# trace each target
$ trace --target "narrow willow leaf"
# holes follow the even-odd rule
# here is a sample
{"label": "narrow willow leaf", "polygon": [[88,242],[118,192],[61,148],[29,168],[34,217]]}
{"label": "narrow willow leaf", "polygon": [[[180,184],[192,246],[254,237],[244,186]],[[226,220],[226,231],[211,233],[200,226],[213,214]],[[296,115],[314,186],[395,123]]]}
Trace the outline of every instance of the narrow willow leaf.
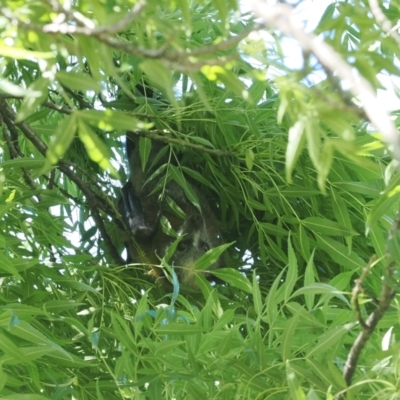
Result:
{"label": "narrow willow leaf", "polygon": [[325,352],[331,350],[333,346],[337,344],[342,338],[355,324],[355,323],[351,324],[347,324],[342,326],[335,326],[329,330],[319,337],[318,342],[310,351],[306,356],[307,359],[311,359],[315,355],[321,356]]}
{"label": "narrow willow leaf", "polygon": [[286,375],[289,388],[290,398],[293,400],[306,400],[306,397],[295,375],[294,371],[290,366],[289,360],[286,360]]}
{"label": "narrow willow leaf", "polygon": [[[276,196],[281,195],[285,197],[306,198],[312,196],[321,196],[321,192],[318,190],[304,187],[296,185],[291,185],[286,188],[279,191],[281,192],[277,193],[276,194],[276,189],[274,189],[274,193],[271,193],[271,195],[275,195]],[[270,195],[270,194],[269,192],[268,195]]]}
{"label": "narrow willow leaf", "polygon": [[252,291],[253,295],[253,302],[255,311],[257,316],[260,317],[262,313],[262,310],[263,306],[259,284],[256,273],[255,269],[253,272],[253,287]]}
{"label": "narrow willow leaf", "polygon": [[343,181],[339,182],[335,182],[335,187],[343,191],[345,191],[362,194],[372,198],[374,198],[378,196],[380,192],[380,190],[373,184],[361,182],[346,182]]}
{"label": "narrow willow leaf", "polygon": [[392,217],[394,213],[398,208],[398,204],[400,197],[400,174],[397,174],[392,180],[389,186],[385,189],[384,193],[380,195],[378,199],[375,203],[368,216],[366,221],[367,231],[368,231],[370,226],[378,221],[383,215],[388,215],[389,213]]}
{"label": "narrow willow leaf", "polygon": [[298,159],[304,147],[305,143],[305,122],[301,119],[296,122],[289,130],[288,135],[288,142],[286,150],[285,166],[286,172],[286,178],[287,182],[292,183],[292,173]]}
{"label": "narrow willow leaf", "polygon": [[114,130],[126,130],[130,131],[137,130],[145,130],[150,128],[153,124],[142,122],[135,118],[124,112],[113,110],[108,110],[103,111],[97,110],[91,110],[77,111],[76,115],[87,123],[101,130],[111,131]]}
{"label": "narrow willow leaf", "polygon": [[145,171],[145,170],[152,147],[152,141],[148,138],[144,137],[140,137],[139,140],[139,151],[141,163],[142,170]]}
{"label": "narrow willow leaf", "polygon": [[80,92],[87,91],[91,90],[99,93],[102,89],[102,85],[95,80],[89,75],[82,72],[69,71],[69,72],[61,71],[56,73],[56,78],[62,85],[66,87]]}
{"label": "narrow willow leaf", "polygon": [[346,227],[341,225],[338,223],[324,218],[316,217],[308,217],[302,220],[302,224],[307,228],[314,232],[323,233],[321,234],[332,236],[344,236],[357,235],[357,233]]}
{"label": "narrow willow leaf", "polygon": [[74,114],[72,114],[64,119],[58,128],[47,151],[46,157],[48,161],[51,165],[56,164],[58,161],[65,153],[68,149],[74,138],[77,127],[77,122]]}
{"label": "narrow willow leaf", "polygon": [[140,69],[143,71],[151,82],[164,93],[173,106],[177,107],[178,105],[174,93],[172,89],[173,85],[172,75],[170,71],[161,61],[148,59],[139,64]]}
{"label": "narrow willow leaf", "polygon": [[5,57],[9,57],[12,59],[19,59],[23,60],[34,59],[50,59],[55,57],[55,52],[51,51],[47,52],[33,51],[22,48],[6,45],[5,45],[3,41],[0,45],[0,54]]}
{"label": "narrow willow leaf", "polygon": [[246,151],[245,158],[246,165],[249,171],[251,171],[253,167],[254,161],[255,156],[253,151],[250,149]]}
{"label": "narrow willow leaf", "polygon": [[187,335],[191,335],[199,333],[203,333],[207,330],[202,326],[197,326],[181,323],[170,323],[167,325],[160,326],[154,329],[155,332],[161,335],[170,334],[183,335],[183,336]]}
{"label": "narrow willow leaf", "polygon": [[290,236],[288,242],[288,258],[289,262],[288,265],[288,269],[285,281],[283,284],[284,288],[284,299],[286,303],[289,299],[298,278],[298,269],[297,260],[291,243]]}
{"label": "narrow willow leaf", "polygon": [[[315,282],[314,262],[313,262],[315,250],[313,250],[313,252],[307,264],[304,276],[304,287],[314,284]],[[308,293],[304,293],[305,302],[308,310],[312,310],[314,306],[315,294],[316,293],[312,293],[306,292]]]}
{"label": "narrow willow leaf", "polygon": [[285,361],[292,358],[292,346],[293,338],[295,337],[295,333],[300,315],[301,314],[296,314],[289,319],[288,319],[285,325],[284,331],[280,338],[281,344],[282,360]]}
{"label": "narrow willow leaf", "polygon": [[238,76],[227,69],[221,66],[215,65],[205,65],[201,68],[201,72],[205,75],[208,80],[213,81],[222,82],[226,87],[228,89],[235,93],[236,95],[243,96],[245,91],[245,87],[242,81],[238,77]]}
{"label": "narrow willow leaf", "polygon": [[10,333],[27,341],[40,345],[46,346],[56,352],[60,354],[58,356],[62,355],[70,359],[71,355],[59,345],[49,339],[43,334],[26,321],[19,320],[19,321],[12,325],[12,326],[9,330]]}
{"label": "narrow willow leaf", "polygon": [[300,246],[300,250],[303,257],[306,261],[310,259],[311,255],[310,248],[309,238],[305,229],[303,225],[301,224],[300,223],[298,237],[298,241]]}
{"label": "narrow willow leaf", "polygon": [[188,182],[187,182],[182,173],[176,166],[172,165],[169,166],[169,171],[170,175],[180,187],[184,190],[185,194],[188,199],[199,211],[201,214],[201,208],[199,202],[198,197],[196,193]]}
{"label": "narrow willow leaf", "polygon": [[275,279],[273,283],[268,292],[268,294],[266,298],[266,309],[267,307],[266,318],[267,322],[271,328],[273,327],[278,314],[277,307],[278,307],[278,303],[276,297],[276,293],[277,295],[278,288],[281,283],[282,276],[284,272],[284,270],[283,269]]}
{"label": "narrow willow leaf", "polygon": [[320,129],[314,117],[308,117],[305,122],[305,129],[307,140],[307,146],[309,155],[312,162],[319,175],[320,165],[321,138]]}
{"label": "narrow willow leaf", "polygon": [[316,234],[317,242],[319,247],[331,256],[333,260],[344,267],[349,270],[354,270],[365,266],[365,262],[354,252],[348,253],[348,249],[341,243],[337,241],[318,234]]}
{"label": "narrow willow leaf", "polygon": [[137,355],[137,348],[136,344],[133,340],[132,332],[126,321],[119,315],[115,312],[111,312],[111,320],[113,325],[113,329],[116,339],[124,346],[134,355]]}
{"label": "narrow willow leaf", "polygon": [[[265,222],[259,222],[259,225],[266,234],[270,234],[276,236],[282,236],[287,237],[289,232],[285,229],[275,224],[273,224]],[[262,205],[262,209],[265,210],[265,205]]]}
{"label": "narrow willow leaf", "polygon": [[213,264],[218,261],[219,258],[225,250],[231,246],[234,242],[224,244],[213,248],[209,250],[197,259],[195,265],[196,270],[204,270],[210,266],[212,264]]}
{"label": "narrow willow leaf", "polygon": [[91,160],[97,163],[103,170],[110,171],[111,175],[117,179],[119,179],[118,173],[112,165],[110,161],[112,154],[109,148],[103,143],[95,132],[86,124],[81,120],[79,120],[79,129],[78,131],[80,139],[84,145],[87,152]]}
{"label": "narrow willow leaf", "polygon": [[24,361],[24,353],[14,344],[12,340],[11,340],[6,336],[0,333],[0,348],[7,356],[12,358],[13,359],[14,359],[15,364],[24,364],[28,361]]}
{"label": "narrow willow leaf", "polygon": [[343,301],[346,305],[350,306],[349,302],[346,298],[336,287],[327,284],[321,283],[313,283],[299,289],[295,292],[293,294],[291,297],[292,299],[300,295],[303,295],[307,293],[312,294],[328,294],[336,297]]}
{"label": "narrow willow leaf", "polygon": [[300,315],[301,317],[298,322],[298,327],[301,328],[307,327],[308,328],[317,328],[317,327],[325,329],[326,327],[325,323],[322,322],[317,319],[312,312],[307,311],[303,306],[296,302],[288,302],[285,306],[290,312],[293,316]]}
{"label": "narrow willow leaf", "polygon": [[225,269],[212,270],[209,272],[231,285],[247,293],[252,294],[252,286],[246,277],[242,275],[239,271],[231,268],[223,268]]}
{"label": "narrow willow leaf", "polygon": [[20,158],[9,160],[2,162],[1,167],[5,169],[12,168],[23,168],[34,169],[43,167],[44,163],[44,161],[39,159],[27,158],[23,157],[25,158]]}
{"label": "narrow willow leaf", "polygon": [[22,278],[19,274],[17,269],[14,266],[11,258],[7,256],[6,255],[4,251],[0,251],[0,271],[2,271],[6,273],[8,273],[22,279]]}
{"label": "narrow willow leaf", "polygon": [[393,260],[400,260],[400,233],[398,230],[394,230],[394,232],[392,232],[391,237],[388,239],[387,244],[388,252],[390,256]]}
{"label": "narrow willow leaf", "polygon": [[386,252],[386,242],[383,234],[381,229],[378,224],[374,224],[370,226],[369,231],[369,239],[371,240],[371,244],[373,245],[375,252],[375,253],[379,259],[385,256]]}
{"label": "narrow willow leaf", "polygon": [[30,347],[26,346],[21,349],[22,357],[18,357],[14,354],[10,353],[9,351],[5,351],[5,354],[0,358],[0,362],[5,365],[16,365],[20,364],[24,365],[40,358],[44,356],[48,356],[52,354],[54,350],[48,346],[44,347],[45,346],[40,346]]}
{"label": "narrow willow leaf", "polygon": [[335,217],[339,224],[348,228],[349,229],[351,229],[351,220],[346,206],[339,192],[332,187],[331,192],[332,206]]}
{"label": "narrow willow leaf", "polygon": [[[339,224],[348,228],[352,230],[352,225],[348,210],[339,192],[332,187],[331,190],[332,207],[335,217]],[[348,235],[345,239],[347,243],[349,252],[351,252],[352,248],[352,237]]]}
{"label": "narrow willow leaf", "polygon": [[3,93],[18,97],[26,96],[31,97],[37,97],[41,96],[41,92],[35,90],[31,88],[29,89],[16,85],[13,83],[5,79],[0,79],[0,93]]}
{"label": "narrow willow leaf", "polygon": [[325,196],[326,192],[326,188],[325,187],[327,178],[331,168],[333,160],[333,156],[334,148],[332,141],[326,139],[320,156],[318,172],[318,186],[321,191]]}

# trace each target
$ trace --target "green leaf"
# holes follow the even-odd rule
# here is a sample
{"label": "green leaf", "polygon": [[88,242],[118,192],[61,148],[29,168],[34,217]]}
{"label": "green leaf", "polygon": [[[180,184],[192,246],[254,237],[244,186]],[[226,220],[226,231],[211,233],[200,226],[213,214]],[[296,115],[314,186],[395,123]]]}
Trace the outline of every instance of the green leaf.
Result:
{"label": "green leaf", "polygon": [[290,366],[289,360],[286,360],[286,375],[289,388],[290,398],[293,400],[306,400],[306,397],[295,375],[294,371]]}
{"label": "green leaf", "polygon": [[[313,259],[314,261],[314,256],[315,250],[314,250],[307,264],[304,276],[304,287],[306,287],[315,283],[315,279],[314,270],[315,269]],[[304,293],[305,301],[308,310],[312,310],[314,306],[315,294],[313,293]]]}
{"label": "green leaf", "polygon": [[374,198],[378,196],[380,192],[380,190],[374,185],[369,183],[359,182],[346,182],[342,181],[344,182],[335,182],[335,187],[336,187],[342,191],[347,191],[353,193],[357,193],[365,195],[369,197]]}
{"label": "green leaf", "polygon": [[197,194],[186,180],[183,175],[181,171],[175,166],[174,165],[170,165],[169,167],[169,171],[170,175],[174,180],[184,191],[187,198],[199,211],[201,214],[201,210]]}
{"label": "green leaf", "polygon": [[252,292],[252,286],[245,276],[244,276],[238,271],[231,268],[223,268],[225,269],[212,270],[209,272],[217,277],[228,283],[230,285],[244,291],[245,292],[251,294]]}
{"label": "green leaf", "polygon": [[195,266],[196,270],[205,270],[211,265],[217,262],[219,258],[225,250],[235,243],[233,242],[225,244],[213,248],[209,250],[198,258],[196,261]]}
{"label": "green leaf", "polygon": [[152,146],[152,141],[148,138],[144,137],[140,137],[139,140],[139,151],[141,163],[142,170],[145,171],[149,156],[151,152]]}
{"label": "green leaf", "polygon": [[99,93],[102,89],[102,85],[95,80],[89,75],[81,72],[75,71],[70,71],[68,72],[62,71],[56,73],[56,79],[64,86],[71,89],[75,90],[79,92],[88,91],[92,90]]}
{"label": "green leaf", "polygon": [[393,230],[387,242],[388,253],[393,260],[400,260],[400,232],[397,230]]}
{"label": "green leaf", "polygon": [[120,111],[110,110],[108,109],[104,111],[94,110],[88,110],[80,111],[76,112],[77,117],[87,123],[101,130],[111,131],[116,130],[128,131],[141,130],[147,130],[153,125],[149,123],[142,122],[126,113]]}
{"label": "green leaf", "polygon": [[300,247],[301,253],[303,257],[306,261],[310,259],[311,255],[310,251],[310,247],[309,238],[303,225],[301,223],[299,226],[298,240]]}
{"label": "green leaf", "polygon": [[283,283],[284,289],[284,298],[285,302],[287,302],[297,281],[298,277],[298,269],[297,260],[289,237],[288,244],[288,260],[289,258],[288,270],[284,284]]}
{"label": "green leaf", "polygon": [[304,226],[314,232],[323,233],[321,234],[332,236],[344,236],[357,235],[357,233],[346,227],[341,225],[338,223],[324,218],[316,217],[307,217],[301,222]]}
{"label": "green leaf", "polygon": [[23,157],[25,158],[20,158],[9,160],[2,162],[1,167],[5,169],[13,168],[16,169],[22,168],[33,169],[39,168],[43,167],[44,163],[44,160],[39,159],[27,158]]}
{"label": "green leaf", "polygon": [[22,279],[18,271],[13,264],[12,259],[5,255],[4,251],[0,251],[0,271],[6,272],[19,278]]}
{"label": "green leaf", "polygon": [[153,84],[162,91],[171,103],[172,105],[177,106],[177,102],[174,93],[172,89],[173,85],[172,75],[169,69],[165,67],[162,61],[148,59],[143,61],[139,66],[142,71],[146,73],[146,75],[151,82]]}
{"label": "green leaf", "polygon": [[282,270],[276,278],[273,283],[267,295],[266,302],[266,306],[267,310],[266,315],[266,320],[270,327],[273,327],[278,314],[277,307],[281,299],[277,299],[278,288],[281,283],[282,276],[285,270]]}
{"label": "green leaf", "polygon": [[298,321],[300,314],[296,314],[287,320],[285,326],[284,331],[281,337],[282,361],[286,361],[292,357],[292,347],[293,339],[295,336],[295,332],[297,327]]}
{"label": "green leaf", "polygon": [[16,122],[19,122],[23,121],[36,110],[36,107],[43,103],[47,99],[48,95],[48,90],[49,80],[44,78],[38,78],[29,86],[24,99],[21,107],[16,118]]}
{"label": "green leaf", "polygon": [[332,165],[334,148],[333,142],[329,140],[325,140],[321,153],[319,162],[318,173],[318,186],[323,194],[326,194],[326,188],[325,190],[326,181]]}
{"label": "green leaf", "polygon": [[316,234],[317,242],[319,247],[330,255],[333,260],[347,269],[354,270],[365,266],[365,262],[353,251],[349,253],[347,248],[341,243],[332,239]]}
{"label": "green leaf", "polygon": [[286,171],[286,180],[290,183],[292,183],[292,173],[299,157],[304,147],[306,138],[305,131],[305,120],[299,120],[289,129],[288,136],[288,142],[286,150],[286,161],[285,165]]}
{"label": "green leaf", "polygon": [[187,335],[191,335],[205,332],[205,328],[200,326],[195,326],[182,323],[169,323],[169,324],[155,328],[155,332],[161,335],[169,334],[174,335],[180,335],[184,336]]}
{"label": "green leaf", "polygon": [[256,273],[256,271],[253,271],[253,282],[252,280],[253,286],[252,292],[253,294],[253,298],[254,308],[257,316],[260,317],[262,313],[263,305],[260,289]]}
{"label": "green leaf", "polygon": [[313,283],[299,289],[291,295],[292,299],[300,295],[311,294],[313,295],[318,294],[329,294],[338,298],[344,302],[344,303],[350,307],[350,303],[336,287],[327,284],[319,283]]}
{"label": "green leaf", "polygon": [[245,88],[243,84],[238,77],[238,76],[227,69],[221,66],[217,65],[205,65],[201,67],[201,71],[209,81],[223,82],[227,89],[232,91],[237,95],[242,96],[245,90]]}
{"label": "green leaf", "polygon": [[320,356],[327,351],[331,351],[333,346],[337,344],[342,338],[356,323],[351,324],[347,324],[342,326],[335,326],[323,334],[318,338],[318,343],[312,347],[312,348],[306,356],[307,359],[311,359],[314,356]]}
{"label": "green leaf", "polygon": [[97,163],[101,168],[110,172],[116,179],[120,179],[118,173],[115,169],[110,162],[110,158],[113,156],[109,148],[103,143],[95,132],[86,124],[80,119],[78,122],[79,127],[78,131],[80,140],[82,141],[91,160]]}
{"label": "green leaf", "polygon": [[381,194],[377,201],[376,201],[369,214],[366,222],[367,230],[384,215],[389,213],[393,216],[394,211],[398,209],[398,204],[400,197],[400,174],[398,173],[392,180],[388,187],[386,189],[383,194]]}
{"label": "green leaf", "polygon": [[52,165],[56,164],[58,161],[65,153],[68,149],[74,138],[77,127],[77,123],[74,113],[63,120],[57,129],[50,145],[47,150],[46,158],[49,164]]}
{"label": "green leaf", "polygon": [[[348,228],[352,230],[352,226],[350,216],[347,208],[339,192],[332,187],[331,188],[331,192],[332,206],[335,217],[339,224]],[[349,251],[351,251],[352,240],[351,237],[346,237],[346,241],[348,245]]]}
{"label": "green leaf", "polygon": [[255,156],[253,151],[251,150],[253,149],[249,149],[246,151],[245,158],[246,165],[249,171],[251,171],[253,167],[254,161]]}

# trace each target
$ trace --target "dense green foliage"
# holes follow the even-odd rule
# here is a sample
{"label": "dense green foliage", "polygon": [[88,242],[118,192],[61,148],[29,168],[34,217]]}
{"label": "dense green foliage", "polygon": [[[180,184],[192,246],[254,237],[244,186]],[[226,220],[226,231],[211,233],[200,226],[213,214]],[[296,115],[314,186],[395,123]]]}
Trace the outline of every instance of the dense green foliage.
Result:
{"label": "dense green foliage", "polygon": [[[30,0],[0,2],[0,119],[2,144],[0,178],[0,397],[6,399],[330,399],[346,388],[342,370],[360,328],[351,305],[351,287],[374,254],[377,258],[364,282],[363,316],[373,311],[389,262],[399,258],[398,233],[389,242],[390,261],[386,258],[387,240],[400,199],[398,166],[360,105],[347,90],[349,86],[306,50],[301,70],[286,67],[280,46],[286,39],[278,29],[271,35],[270,27],[255,24],[253,14],[241,12],[236,1],[149,0],[145,2],[119,0],[66,2]],[[154,282],[143,265],[124,265],[121,258],[127,234],[115,204],[128,175],[123,145],[126,130],[149,132],[141,141],[142,160],[147,161],[151,135],[170,143],[170,157],[180,164],[165,170],[165,180],[173,179],[190,191],[186,176],[198,186],[216,210],[228,248],[224,256],[225,268],[214,273],[222,282],[213,285],[199,277],[199,292],[174,285],[172,293]],[[395,79],[400,75],[397,40],[366,1],[350,0],[330,4],[315,31],[375,90],[380,89],[383,73]],[[399,317],[396,298],[363,350],[347,399],[395,398],[399,390],[398,347]],[[400,1],[386,1],[382,16],[394,27],[400,18]]]}

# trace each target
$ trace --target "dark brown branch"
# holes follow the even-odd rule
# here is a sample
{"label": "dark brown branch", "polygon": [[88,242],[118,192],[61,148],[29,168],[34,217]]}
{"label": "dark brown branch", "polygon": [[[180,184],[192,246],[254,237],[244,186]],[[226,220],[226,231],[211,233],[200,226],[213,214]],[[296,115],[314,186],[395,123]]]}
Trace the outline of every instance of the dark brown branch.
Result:
{"label": "dark brown branch", "polygon": [[[18,139],[18,133],[13,123],[8,116],[1,113],[0,110],[0,122],[3,121],[5,125],[3,128],[3,137],[6,143],[10,153],[11,159],[16,159],[24,156],[21,151],[19,146]],[[21,168],[25,181],[29,187],[33,190],[37,190],[37,186],[32,178],[29,172],[26,168]],[[41,196],[37,195],[38,200],[40,201],[40,197]],[[10,133],[10,134],[7,133],[6,126]],[[2,112],[4,110],[1,108]]]}
{"label": "dark brown branch", "polygon": [[[235,36],[232,36],[218,43],[214,44],[190,51],[167,50],[165,45],[157,49],[149,49],[139,46],[135,46],[118,38],[111,35],[124,30],[140,13],[146,4],[142,1],[139,1],[128,15],[116,24],[96,28],[93,22],[81,14],[76,11],[71,12],[61,7],[57,6],[55,11],[59,13],[60,18],[58,22],[43,25],[21,21],[9,10],[5,8],[0,8],[0,11],[14,24],[26,30],[32,30],[38,32],[50,34],[60,34],[81,35],[93,37],[116,50],[140,57],[155,59],[159,59],[168,64],[172,65],[181,71],[190,70],[194,70],[193,61],[189,60],[189,57],[207,55],[212,55],[221,51],[227,50],[235,46],[252,32],[257,31],[263,28],[263,24],[258,24],[253,27],[247,29]],[[196,71],[202,66],[207,65],[218,65],[226,63],[230,58],[223,60],[216,58],[201,61],[197,60],[194,62]]]}
{"label": "dark brown branch", "polygon": [[[387,283],[388,276],[382,285],[382,289],[378,304],[374,311],[370,315],[362,326],[362,330],[356,339],[348,355],[345,366],[343,375],[347,386],[350,386],[352,381],[353,376],[358,363],[359,358],[362,351],[375,329],[378,323],[388,309],[392,300],[397,292]],[[337,400],[344,400],[344,394],[340,394],[337,398]],[[394,262],[388,265],[388,271],[392,270]],[[352,294],[358,296],[359,294],[358,289]]]}
{"label": "dark brown branch", "polygon": [[60,113],[69,115],[73,113],[73,110],[69,108],[64,107],[49,101],[47,101],[43,103],[43,106],[54,110],[60,112]]}
{"label": "dark brown branch", "polygon": [[[362,317],[359,305],[358,298],[363,291],[362,285],[364,281],[369,273],[371,267],[375,261],[375,258],[371,258],[370,262],[363,271],[360,278],[356,280],[352,295],[352,301],[356,314],[358,320],[362,329],[351,348],[346,361],[343,374],[347,386],[351,385],[352,379],[356,369],[361,352],[374,331],[378,323],[388,309],[392,300],[396,294],[396,290],[392,286],[393,269],[395,264],[394,258],[388,251],[386,257],[388,261],[386,269],[386,275],[382,285],[381,293],[377,304],[374,310],[365,321]],[[389,233],[389,241],[393,240],[400,230],[400,212],[399,210],[396,218]],[[345,393],[340,393],[336,399],[343,400],[345,397]]]}
{"label": "dark brown branch", "polygon": [[[60,160],[57,167],[72,181],[75,183],[85,196],[88,206],[110,254],[114,261],[122,265],[123,261],[107,233],[102,220],[97,209],[101,209],[106,213],[113,216],[116,220],[116,222],[121,228],[126,230],[119,215],[118,216],[109,203],[92,191],[89,184],[86,183],[70,169],[70,167],[67,163]],[[31,141],[34,145],[44,157],[46,156],[47,146],[36,134],[27,123],[23,122],[16,123],[16,124],[27,139]],[[15,123],[16,115],[15,113],[7,103],[4,98],[0,98],[0,108],[5,118],[8,118]]]}

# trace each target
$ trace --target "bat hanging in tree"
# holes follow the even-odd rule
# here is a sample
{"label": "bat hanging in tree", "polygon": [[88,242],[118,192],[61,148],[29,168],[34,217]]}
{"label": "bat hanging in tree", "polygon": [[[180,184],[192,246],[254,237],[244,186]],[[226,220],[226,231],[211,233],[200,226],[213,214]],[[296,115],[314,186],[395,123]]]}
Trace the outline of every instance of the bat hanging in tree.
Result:
{"label": "bat hanging in tree", "polygon": [[[190,287],[196,287],[195,274],[195,264],[198,258],[210,249],[222,244],[218,221],[211,209],[208,201],[196,187],[191,185],[192,192],[197,197],[200,210],[190,201],[183,188],[174,180],[166,177],[167,168],[161,168],[168,160],[167,154],[169,146],[160,142],[151,141],[151,150],[145,170],[143,172],[139,151],[139,135],[132,132],[127,134],[126,141],[126,151],[130,168],[130,179],[122,189],[122,195],[118,204],[120,212],[135,241],[135,246],[127,246],[128,262],[140,263],[152,265],[159,265],[167,250],[177,238],[166,233],[160,222],[164,216],[180,240],[169,262],[175,269],[180,283]],[[160,268],[150,267],[150,272],[158,277],[163,276]],[[220,267],[220,259],[208,268],[213,269]]]}

